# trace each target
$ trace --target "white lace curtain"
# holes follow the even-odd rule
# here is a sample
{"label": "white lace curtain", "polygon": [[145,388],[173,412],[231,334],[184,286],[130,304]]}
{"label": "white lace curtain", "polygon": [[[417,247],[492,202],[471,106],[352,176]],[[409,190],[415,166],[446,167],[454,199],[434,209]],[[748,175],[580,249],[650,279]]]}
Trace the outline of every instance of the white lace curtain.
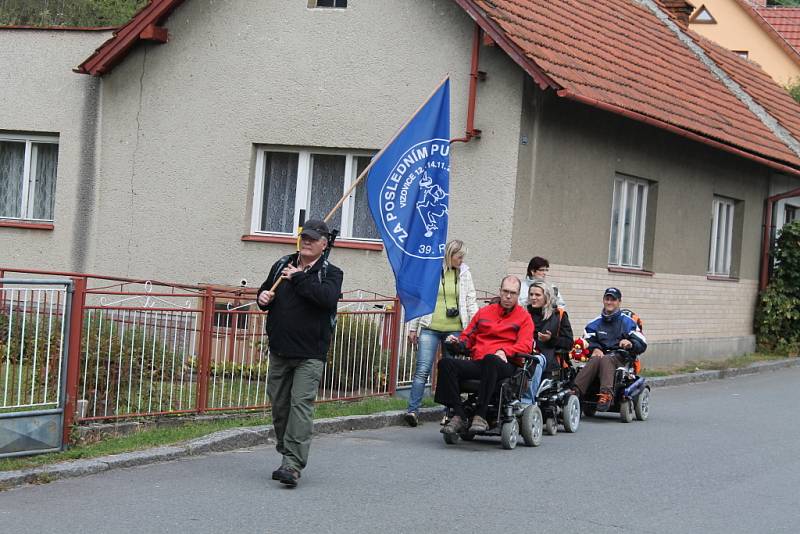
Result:
{"label": "white lace curtain", "polygon": [[299,155],[295,153],[265,152],[265,168],[261,222],[261,231],[268,231],[288,233],[293,233],[293,218],[294,214],[298,164]]}
{"label": "white lace curtain", "polygon": [[22,141],[0,141],[0,217],[48,220],[53,220],[58,151],[58,145],[53,143],[31,143],[30,182],[32,186],[28,193],[28,198],[23,199],[24,184],[25,152],[26,143]]}
{"label": "white lace curtain", "polygon": [[24,167],[25,142],[14,142],[0,141],[0,217],[11,218],[20,218],[22,205],[22,190]]}

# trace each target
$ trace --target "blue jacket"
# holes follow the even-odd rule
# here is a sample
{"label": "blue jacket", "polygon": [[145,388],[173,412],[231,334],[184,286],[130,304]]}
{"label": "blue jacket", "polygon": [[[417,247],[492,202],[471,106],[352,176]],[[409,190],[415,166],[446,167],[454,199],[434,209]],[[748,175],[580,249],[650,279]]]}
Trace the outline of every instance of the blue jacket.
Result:
{"label": "blue jacket", "polygon": [[634,346],[628,351],[633,355],[638,355],[644,352],[647,347],[646,339],[636,323],[629,317],[618,311],[608,317],[602,314],[590,322],[585,329],[584,338],[588,343],[588,348],[590,352],[597,348],[605,352],[619,348],[619,342],[624,339],[628,339]]}

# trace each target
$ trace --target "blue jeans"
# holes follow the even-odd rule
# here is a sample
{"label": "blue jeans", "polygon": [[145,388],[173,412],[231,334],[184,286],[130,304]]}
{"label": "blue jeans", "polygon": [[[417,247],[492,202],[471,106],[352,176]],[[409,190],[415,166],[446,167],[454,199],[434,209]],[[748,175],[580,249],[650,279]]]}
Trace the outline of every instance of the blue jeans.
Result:
{"label": "blue jeans", "polygon": [[523,393],[521,403],[526,404],[534,404],[537,392],[540,384],[543,371],[546,365],[546,359],[542,354],[537,355],[540,364],[536,366],[534,373],[529,383],[529,387],[527,391]]}
{"label": "blue jeans", "polygon": [[412,381],[407,412],[418,412],[427,382],[431,372],[432,367],[436,354],[437,346],[441,345],[443,357],[449,357],[443,343],[446,338],[451,335],[459,336],[460,332],[441,332],[422,328],[419,333],[415,369]]}

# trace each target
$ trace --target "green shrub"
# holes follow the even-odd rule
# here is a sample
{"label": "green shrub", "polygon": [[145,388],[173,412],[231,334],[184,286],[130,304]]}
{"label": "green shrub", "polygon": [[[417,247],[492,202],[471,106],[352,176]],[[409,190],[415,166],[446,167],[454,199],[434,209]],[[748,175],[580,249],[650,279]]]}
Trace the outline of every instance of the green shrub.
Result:
{"label": "green shrub", "polygon": [[370,314],[339,314],[337,321],[337,325],[332,339],[322,386],[325,390],[358,394],[360,390],[385,389],[388,379],[390,352],[389,347],[381,348],[382,334],[381,323],[375,322]]}
{"label": "green shrub", "polygon": [[[0,403],[4,398],[8,405],[44,401],[45,380],[47,381],[48,401],[54,400],[59,374],[58,368],[61,333],[61,320],[55,316],[50,324],[46,317],[40,320],[37,333],[36,323],[28,315],[23,336],[22,314],[15,311],[11,321],[5,309],[0,314]],[[16,398],[19,384],[20,360],[22,361],[22,398]],[[8,375],[8,391],[5,390],[5,376]],[[29,396],[33,384],[34,397]],[[34,378],[34,357],[36,361],[35,376]],[[9,334],[9,323],[11,323],[11,331]],[[46,361],[49,352],[49,362]]]}
{"label": "green shrub", "polygon": [[0,24],[13,25],[54,26],[111,26],[124,24],[139,9],[146,4],[146,0],[0,0]]}
{"label": "green shrub", "polygon": [[755,330],[759,346],[768,350],[791,351],[800,346],[800,220],[783,227],[777,241],[774,256],[776,264],[773,277],[765,291],[760,296],[755,318]]}
{"label": "green shrub", "polygon": [[154,395],[157,399],[164,388],[168,388],[168,384],[162,385],[163,380],[169,381],[172,376],[179,377],[183,369],[179,364],[182,355],[175,353],[175,369],[171,368],[173,351],[164,344],[162,327],[157,328],[127,325],[122,331],[121,323],[104,316],[101,324],[98,314],[84,320],[78,387],[78,396],[89,401],[89,415],[117,415],[117,405],[123,413],[130,401],[132,411],[140,404],[145,407],[151,402]]}

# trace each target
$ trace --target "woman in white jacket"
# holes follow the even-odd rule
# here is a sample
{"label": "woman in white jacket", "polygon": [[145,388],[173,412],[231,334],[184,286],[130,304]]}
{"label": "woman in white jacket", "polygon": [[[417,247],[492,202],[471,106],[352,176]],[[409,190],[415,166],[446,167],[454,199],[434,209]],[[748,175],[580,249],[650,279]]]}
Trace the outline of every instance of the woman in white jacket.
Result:
{"label": "woman in white jacket", "polygon": [[411,321],[408,334],[409,341],[417,346],[416,362],[407,409],[406,422],[413,427],[418,425],[418,412],[435,357],[437,346],[441,346],[445,356],[444,340],[452,334],[457,336],[468,325],[478,309],[475,290],[471,274],[463,260],[467,252],[463,242],[459,240],[452,240],[446,245],[444,262],[436,305],[434,312]]}

